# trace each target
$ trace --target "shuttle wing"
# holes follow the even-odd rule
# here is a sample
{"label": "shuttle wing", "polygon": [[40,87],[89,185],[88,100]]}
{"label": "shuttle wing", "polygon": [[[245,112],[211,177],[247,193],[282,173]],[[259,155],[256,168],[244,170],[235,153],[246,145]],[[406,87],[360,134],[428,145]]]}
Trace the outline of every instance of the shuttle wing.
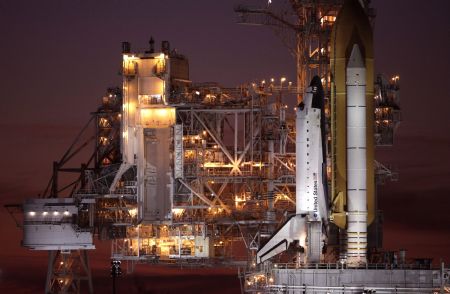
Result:
{"label": "shuttle wing", "polygon": [[305,228],[305,224],[306,218],[300,215],[294,215],[285,222],[272,236],[257,252],[257,263],[261,263],[282,252],[287,250],[289,244],[296,240],[300,240],[305,238],[306,234]]}

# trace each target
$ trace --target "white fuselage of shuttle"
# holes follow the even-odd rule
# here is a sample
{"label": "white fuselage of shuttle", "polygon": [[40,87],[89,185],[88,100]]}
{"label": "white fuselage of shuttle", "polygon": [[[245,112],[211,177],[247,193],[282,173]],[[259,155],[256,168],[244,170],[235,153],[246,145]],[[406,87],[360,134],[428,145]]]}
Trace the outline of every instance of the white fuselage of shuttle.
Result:
{"label": "white fuselage of shuttle", "polygon": [[319,78],[315,77],[307,90],[302,103],[298,106],[296,114],[296,214],[292,217],[258,250],[257,257],[257,262],[260,263],[286,250],[291,242],[297,241],[300,246],[306,249],[306,260],[309,262],[319,262],[322,246],[322,221],[327,219],[327,209],[324,188],[325,179],[323,170],[324,168],[322,129],[321,117],[323,112],[323,89]]}
{"label": "white fuselage of shuttle", "polygon": [[296,214],[308,214],[311,220],[320,221],[323,217],[327,217],[324,191],[323,166],[322,134],[321,125],[321,109],[312,107],[314,86],[308,88],[307,92],[301,105],[298,107],[296,115],[296,203]]}

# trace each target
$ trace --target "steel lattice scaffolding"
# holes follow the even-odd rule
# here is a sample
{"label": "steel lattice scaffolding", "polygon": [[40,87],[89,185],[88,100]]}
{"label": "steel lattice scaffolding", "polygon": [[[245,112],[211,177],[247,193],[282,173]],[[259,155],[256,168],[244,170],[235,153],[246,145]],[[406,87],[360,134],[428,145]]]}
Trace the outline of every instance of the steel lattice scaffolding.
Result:
{"label": "steel lattice scaffolding", "polygon": [[[331,115],[330,95],[333,78],[330,65],[331,31],[343,1],[334,0],[322,1],[290,0],[289,6],[294,15],[277,14],[270,6],[258,9],[241,6],[235,8],[242,22],[270,25],[282,33],[296,59],[297,71],[297,84],[285,80],[242,84],[235,88],[226,88],[214,83],[193,83],[189,79],[189,65],[186,57],[170,49],[170,43],[163,41],[160,52],[155,52],[152,41],[147,52],[132,52],[129,43],[123,43],[123,87],[108,89],[99,108],[60,161],[54,163],[53,175],[43,197],[56,198],[69,195],[71,211],[57,222],[51,220],[54,226],[70,225],[71,231],[65,236],[68,240],[74,234],[85,233],[103,240],[111,240],[111,258],[126,261],[130,272],[136,263],[187,263],[199,265],[224,264],[242,265],[255,272],[255,254],[260,245],[295,211],[296,161],[295,139],[296,135],[294,111],[282,101],[289,96],[297,96],[297,101],[301,102],[303,93],[313,76],[319,76],[325,90],[327,131],[330,135]],[[377,80],[375,101],[376,143],[389,146],[393,141],[393,133],[399,120],[398,93],[398,76],[389,82],[381,77]],[[50,249],[43,247],[35,234],[27,246],[51,250],[47,286],[52,287],[61,284],[55,276],[62,267],[55,261],[57,256],[66,258],[67,243],[57,245]],[[50,213],[45,198],[38,210],[31,208],[25,210],[25,223],[30,229],[48,224]],[[69,159],[93,142],[93,153],[80,168],[66,168]],[[79,244],[72,240],[72,250],[80,250],[81,265],[87,264],[86,248],[92,249],[93,244]],[[329,180],[333,165],[331,157],[333,145],[331,136],[327,136],[327,172]],[[65,187],[59,187],[60,173],[69,171],[75,173],[75,180]],[[378,175],[384,179],[395,175],[381,164],[377,164]],[[337,256],[331,247],[323,255],[330,261],[335,261]],[[81,140],[93,122],[96,135]],[[63,294],[73,287],[71,282],[70,287],[60,288]],[[74,271],[65,271],[67,275],[77,276]],[[367,6],[367,11],[372,17],[373,11]],[[53,213],[66,213],[55,208]]]}

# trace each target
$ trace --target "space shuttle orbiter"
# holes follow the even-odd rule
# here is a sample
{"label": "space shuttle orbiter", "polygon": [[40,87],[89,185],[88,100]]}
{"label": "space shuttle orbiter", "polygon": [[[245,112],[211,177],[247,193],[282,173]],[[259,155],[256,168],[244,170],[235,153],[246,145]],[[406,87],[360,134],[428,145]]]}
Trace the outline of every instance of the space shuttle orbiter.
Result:
{"label": "space shuttle orbiter", "polygon": [[307,262],[319,262],[322,249],[323,239],[322,229],[323,223],[327,221],[328,214],[326,200],[326,160],[324,143],[325,141],[324,92],[320,78],[315,76],[307,89],[303,101],[298,105],[296,115],[296,214],[286,221],[262,247],[257,251],[257,263],[260,263],[284,251],[295,241],[305,249]]}

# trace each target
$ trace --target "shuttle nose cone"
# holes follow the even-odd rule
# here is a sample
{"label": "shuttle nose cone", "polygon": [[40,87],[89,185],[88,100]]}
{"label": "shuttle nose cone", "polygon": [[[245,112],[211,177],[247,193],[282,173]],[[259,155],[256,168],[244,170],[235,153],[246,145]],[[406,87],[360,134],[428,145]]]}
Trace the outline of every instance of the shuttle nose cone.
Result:
{"label": "shuttle nose cone", "polygon": [[314,88],[314,87],[316,88],[320,88],[318,87],[322,88],[322,85],[320,77],[316,75],[317,76],[314,76],[310,83],[310,86]]}

